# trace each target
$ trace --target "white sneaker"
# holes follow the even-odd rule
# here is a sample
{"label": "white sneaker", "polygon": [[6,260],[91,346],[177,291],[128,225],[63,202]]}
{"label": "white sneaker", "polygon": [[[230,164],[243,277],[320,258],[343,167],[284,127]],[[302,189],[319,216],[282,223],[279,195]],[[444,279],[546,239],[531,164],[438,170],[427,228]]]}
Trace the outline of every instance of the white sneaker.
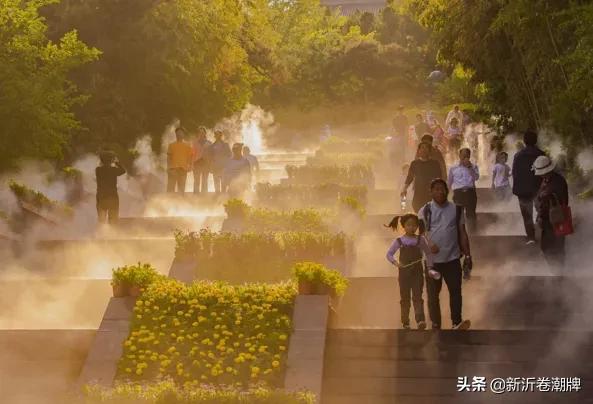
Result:
{"label": "white sneaker", "polygon": [[455,330],[465,330],[469,329],[471,325],[471,321],[469,320],[463,320],[463,321],[457,324],[453,325],[452,329]]}
{"label": "white sneaker", "polygon": [[527,245],[531,245],[535,244],[535,240],[531,239],[527,241],[526,244]]}
{"label": "white sneaker", "polygon": [[428,270],[428,272],[429,276],[433,279],[438,280],[442,277],[441,276],[440,272],[436,271],[431,269],[432,270]]}

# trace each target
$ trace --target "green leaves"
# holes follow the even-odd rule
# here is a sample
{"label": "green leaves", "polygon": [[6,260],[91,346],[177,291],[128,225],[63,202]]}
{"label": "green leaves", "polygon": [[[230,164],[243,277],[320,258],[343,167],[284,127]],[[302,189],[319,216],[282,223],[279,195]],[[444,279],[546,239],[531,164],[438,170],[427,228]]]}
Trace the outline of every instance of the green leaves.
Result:
{"label": "green leaves", "polygon": [[74,131],[80,127],[80,123],[74,116],[72,108],[83,101],[75,85],[69,80],[68,75],[75,69],[98,58],[99,51],[88,47],[79,40],[75,31],[66,32],[57,43],[49,40],[46,36],[47,27],[38,12],[39,8],[56,2],[49,0],[23,2],[14,0],[3,0],[0,4],[0,87],[3,91],[0,95],[0,141],[3,145],[3,152],[0,161],[0,170],[14,167],[22,157],[59,159],[62,155],[63,148]]}

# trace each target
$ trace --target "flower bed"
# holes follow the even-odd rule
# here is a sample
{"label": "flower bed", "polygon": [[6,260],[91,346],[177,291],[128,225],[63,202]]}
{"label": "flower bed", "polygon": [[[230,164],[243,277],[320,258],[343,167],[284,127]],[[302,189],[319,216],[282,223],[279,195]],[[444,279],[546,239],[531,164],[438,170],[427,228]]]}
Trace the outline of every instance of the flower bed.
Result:
{"label": "flower bed", "polygon": [[273,390],[263,387],[259,387],[247,390],[241,390],[230,388],[216,388],[209,386],[182,388],[177,387],[174,383],[167,381],[147,385],[125,384],[120,384],[112,388],[105,388],[98,386],[86,386],[85,391],[85,397],[81,403],[90,404],[102,403],[109,404],[232,404],[312,404],[316,402],[313,393],[301,392],[292,393],[279,390]]}
{"label": "flower bed", "polygon": [[309,185],[292,185],[288,184],[274,185],[267,183],[258,183],[256,186],[256,196],[257,204],[261,206],[304,207],[329,207],[334,206],[339,197],[353,197],[360,201],[363,205],[366,204],[367,190],[366,186],[352,186],[333,184]]}
{"label": "flower bed", "polygon": [[232,227],[242,231],[251,232],[282,231],[317,232],[324,232],[328,231],[328,227],[324,220],[328,216],[329,212],[322,212],[312,209],[299,209],[292,211],[280,211],[263,208],[253,208],[241,200],[237,199],[231,199],[224,205],[227,216],[227,222],[232,223]]}
{"label": "flower bed", "polygon": [[345,257],[350,238],[343,233],[332,234],[328,233],[292,232],[241,233],[241,234],[213,232],[204,228],[199,232],[176,232],[176,258],[193,259],[197,264],[197,276],[202,279],[213,279],[234,282],[271,282],[289,279],[291,275],[291,266],[298,261],[312,261],[326,263],[345,262]]}
{"label": "flower bed", "polygon": [[291,184],[316,185],[324,183],[329,183],[356,186],[365,186],[369,188],[374,188],[374,175],[372,169],[369,165],[357,164],[351,165],[318,165],[313,166],[307,165],[301,166],[287,165],[286,170],[288,177],[287,182]]}
{"label": "flower bed", "polygon": [[246,386],[258,383],[279,387],[283,384],[288,340],[291,329],[291,318],[296,291],[293,283],[270,284],[249,284],[233,286],[220,282],[196,282],[188,286],[172,279],[164,279],[151,284],[136,302],[129,336],[124,344],[124,352],[118,364],[117,381],[136,382],[160,380],[172,380],[179,386],[196,387],[203,383],[218,385]]}

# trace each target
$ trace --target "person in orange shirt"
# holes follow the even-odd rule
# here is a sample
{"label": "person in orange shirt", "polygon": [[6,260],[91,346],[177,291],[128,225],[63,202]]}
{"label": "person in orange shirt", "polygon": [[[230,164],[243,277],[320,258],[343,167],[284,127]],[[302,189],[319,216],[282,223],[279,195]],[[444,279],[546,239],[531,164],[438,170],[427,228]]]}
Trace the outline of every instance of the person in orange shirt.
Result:
{"label": "person in orange shirt", "polygon": [[189,172],[192,168],[193,152],[192,146],[184,142],[185,133],[182,128],[175,129],[176,141],[169,144],[167,153],[168,171],[167,192],[173,192],[184,193],[188,170]]}

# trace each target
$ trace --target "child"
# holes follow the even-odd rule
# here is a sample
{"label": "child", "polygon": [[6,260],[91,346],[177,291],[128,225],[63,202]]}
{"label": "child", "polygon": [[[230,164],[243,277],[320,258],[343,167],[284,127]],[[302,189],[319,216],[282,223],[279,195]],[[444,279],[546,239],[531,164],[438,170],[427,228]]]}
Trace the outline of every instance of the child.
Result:
{"label": "child", "polygon": [[[415,214],[406,214],[402,216],[397,216],[386,226],[396,231],[399,223],[405,230],[405,235],[397,238],[390,247],[386,255],[387,260],[399,269],[399,275],[401,314],[401,320],[404,329],[410,329],[409,320],[410,304],[412,299],[414,307],[415,319],[419,330],[424,330],[426,326],[424,310],[424,304],[422,296],[424,286],[423,267],[423,252],[426,257],[429,270],[429,275],[432,277],[439,275],[436,271],[432,270],[432,255],[425,239],[422,235],[417,235],[416,232],[420,227],[420,234],[423,234],[423,224]],[[399,250],[399,262],[395,260],[394,255]],[[410,292],[412,296],[410,300]]]}
{"label": "child", "polygon": [[462,144],[463,139],[463,135],[462,130],[459,126],[459,121],[455,118],[453,118],[450,123],[450,125],[447,129],[447,139],[449,147],[449,152],[455,156],[457,155]]}
{"label": "child", "polygon": [[511,169],[507,163],[508,159],[508,154],[505,152],[498,152],[496,159],[496,163],[494,167],[493,172],[492,189],[494,190],[496,197],[499,201],[505,201],[509,199],[511,195],[511,190],[510,183],[509,179],[511,175]]}

